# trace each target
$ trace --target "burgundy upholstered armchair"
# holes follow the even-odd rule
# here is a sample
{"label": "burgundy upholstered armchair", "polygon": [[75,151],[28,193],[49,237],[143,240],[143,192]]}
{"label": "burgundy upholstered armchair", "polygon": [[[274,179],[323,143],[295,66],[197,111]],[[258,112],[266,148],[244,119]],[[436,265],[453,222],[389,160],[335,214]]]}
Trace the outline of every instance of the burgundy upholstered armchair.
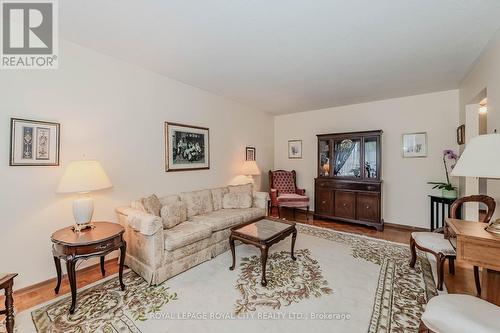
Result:
{"label": "burgundy upholstered armchair", "polygon": [[269,171],[269,179],[271,203],[269,206],[269,214],[270,216],[274,207],[278,208],[278,216],[281,217],[280,207],[286,207],[293,208],[294,218],[295,220],[295,208],[306,208],[306,218],[309,211],[309,197],[305,196],[305,189],[298,189],[296,185],[296,174],[295,170],[290,171],[280,170]]}

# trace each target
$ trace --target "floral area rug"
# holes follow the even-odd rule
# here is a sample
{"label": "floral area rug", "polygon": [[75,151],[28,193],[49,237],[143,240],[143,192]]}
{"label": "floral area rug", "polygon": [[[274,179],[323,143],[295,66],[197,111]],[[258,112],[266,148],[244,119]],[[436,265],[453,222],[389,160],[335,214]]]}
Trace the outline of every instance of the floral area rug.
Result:
{"label": "floral area rug", "polygon": [[258,331],[273,332],[279,331],[296,332],[418,332],[420,317],[428,300],[437,294],[430,264],[426,257],[420,254],[414,270],[409,267],[410,252],[408,246],[306,225],[297,225],[298,232],[294,262],[290,256],[290,237],[271,247],[267,263],[267,287],[260,286],[261,267],[259,249],[249,245],[236,246],[237,269],[230,271],[231,253],[227,252],[157,286],[150,286],[131,270],[125,274],[126,291],[121,292],[116,275],[79,290],[76,310],[73,315],[69,315],[70,297],[66,295],[16,316],[17,332],[131,332],[135,333],[192,332],[235,332],[241,333]]}

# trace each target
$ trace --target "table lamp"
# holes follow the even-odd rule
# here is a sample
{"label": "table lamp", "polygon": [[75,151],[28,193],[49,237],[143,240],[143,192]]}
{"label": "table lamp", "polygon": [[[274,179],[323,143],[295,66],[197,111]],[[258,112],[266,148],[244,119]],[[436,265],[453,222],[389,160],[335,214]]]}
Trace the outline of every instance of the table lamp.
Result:
{"label": "table lamp", "polygon": [[244,162],[241,172],[244,176],[245,175],[251,180],[252,184],[254,183],[253,178],[252,176],[259,175],[261,174],[256,162],[256,161],[249,160]]}
{"label": "table lamp", "polygon": [[74,231],[78,232],[87,228],[93,228],[91,221],[94,209],[94,204],[89,192],[109,188],[113,186],[99,162],[94,160],[84,160],[82,161],[73,161],[69,163],[61,180],[57,189],[57,193],[78,193],[79,197],[73,201],[73,213],[75,221]]}
{"label": "table lamp", "polygon": [[[453,176],[475,177],[495,179],[500,179],[500,134],[492,134],[480,135],[471,139],[459,159],[451,174]],[[496,233],[500,233],[500,220],[490,223],[486,228],[486,230]]]}

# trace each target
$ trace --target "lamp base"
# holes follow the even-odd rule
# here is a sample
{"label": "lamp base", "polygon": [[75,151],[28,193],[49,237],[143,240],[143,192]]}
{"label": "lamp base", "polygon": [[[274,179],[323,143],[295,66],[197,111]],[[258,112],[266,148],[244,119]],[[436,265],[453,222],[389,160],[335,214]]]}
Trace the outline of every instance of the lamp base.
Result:
{"label": "lamp base", "polygon": [[94,209],[93,199],[89,195],[83,194],[73,201],[73,213],[76,225],[85,224],[89,224],[91,221]]}
{"label": "lamp base", "polygon": [[72,228],[73,231],[77,233],[78,233],[84,230],[89,229],[94,229],[95,227],[95,225],[94,224],[90,222],[90,223],[79,224],[75,224]]}

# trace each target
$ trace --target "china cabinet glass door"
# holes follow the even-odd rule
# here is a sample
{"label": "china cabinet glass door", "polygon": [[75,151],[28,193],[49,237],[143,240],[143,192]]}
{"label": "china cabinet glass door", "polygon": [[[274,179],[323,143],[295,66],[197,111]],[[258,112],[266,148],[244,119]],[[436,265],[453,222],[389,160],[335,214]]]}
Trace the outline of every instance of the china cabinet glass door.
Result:
{"label": "china cabinet glass door", "polygon": [[333,175],[337,177],[360,178],[362,177],[361,162],[361,139],[357,138],[351,139],[346,139],[339,141],[334,141],[334,152],[333,171]]}
{"label": "china cabinet glass door", "polygon": [[379,178],[378,163],[379,165],[378,156],[379,142],[377,137],[368,137],[364,139],[364,174],[366,179],[375,179]]}
{"label": "china cabinet glass door", "polygon": [[331,164],[331,157],[330,140],[320,140],[319,143],[319,175],[325,177],[326,177],[330,176]]}

